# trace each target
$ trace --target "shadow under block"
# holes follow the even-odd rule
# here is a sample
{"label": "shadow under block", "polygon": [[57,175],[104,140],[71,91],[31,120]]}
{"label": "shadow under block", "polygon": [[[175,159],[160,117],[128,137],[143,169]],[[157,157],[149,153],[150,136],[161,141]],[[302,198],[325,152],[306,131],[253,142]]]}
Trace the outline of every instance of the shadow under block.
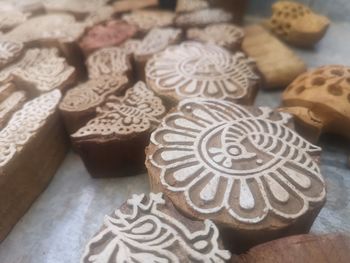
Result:
{"label": "shadow under block", "polygon": [[292,82],[297,76],[306,71],[306,65],[295,53],[284,44],[261,26],[257,25],[245,27],[245,37],[243,41],[242,48],[247,55],[255,60],[258,68],[264,79],[265,83],[262,87],[267,89],[284,88]]}
{"label": "shadow under block", "polygon": [[[63,160],[69,147],[68,140],[57,110],[55,110],[49,117],[45,119],[41,126],[33,133],[25,144],[17,147],[17,150],[4,166],[3,163],[4,159],[1,159],[0,176],[0,242],[4,239],[15,225],[27,211],[35,200],[45,189]],[[3,154],[7,150],[11,151],[11,145],[6,148],[1,150]]]}

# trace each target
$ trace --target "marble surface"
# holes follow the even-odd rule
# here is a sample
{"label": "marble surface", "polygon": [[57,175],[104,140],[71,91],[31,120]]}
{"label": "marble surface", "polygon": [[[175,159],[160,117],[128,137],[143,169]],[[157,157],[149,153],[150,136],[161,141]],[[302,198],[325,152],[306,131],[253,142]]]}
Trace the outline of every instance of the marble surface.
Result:
{"label": "marble surface", "polygon": [[[134,193],[149,192],[149,187],[147,178],[145,174],[113,179],[91,179],[76,153],[70,152],[48,188],[37,200],[28,212],[16,226],[6,240],[0,244],[0,263],[78,263],[84,247],[91,236],[98,231],[105,214],[109,214]],[[312,228],[312,232],[316,233],[341,232],[350,232],[350,170],[346,166],[350,145],[340,138],[328,136],[322,138],[320,144],[324,150],[322,157],[322,172],[327,181],[328,191],[327,202]],[[325,39],[313,50],[295,50],[299,55],[303,57],[310,67],[334,63],[339,64],[350,64],[350,24],[338,23],[332,25]],[[260,91],[255,105],[261,105],[275,107],[280,104],[281,91],[270,92]]]}

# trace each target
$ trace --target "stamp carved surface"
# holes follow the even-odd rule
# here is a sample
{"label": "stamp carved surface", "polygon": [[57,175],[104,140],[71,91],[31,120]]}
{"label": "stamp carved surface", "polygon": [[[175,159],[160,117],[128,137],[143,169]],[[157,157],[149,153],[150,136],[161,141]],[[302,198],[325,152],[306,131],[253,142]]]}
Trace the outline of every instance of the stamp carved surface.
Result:
{"label": "stamp carved surface", "polygon": [[176,19],[176,24],[179,26],[189,27],[198,26],[205,26],[210,24],[221,23],[230,22],[233,18],[232,14],[229,13],[221,9],[205,9],[201,10],[198,10],[190,13],[186,13],[178,16]]}
{"label": "stamp carved surface", "polygon": [[84,263],[111,262],[121,263],[124,262],[145,262],[145,258],[150,262],[169,262],[173,263],[188,262],[214,262],[223,263],[230,258],[230,252],[220,249],[218,242],[218,231],[215,225],[211,221],[207,220],[203,222],[203,229],[192,231],[181,221],[166,213],[163,209],[165,202],[161,193],[157,194],[151,193],[147,200],[144,194],[139,195],[135,195],[127,201],[128,209],[128,213],[118,210],[111,216],[106,216],[104,222],[104,227],[89,243],[86,248],[82,261]]}
{"label": "stamp carved surface", "polygon": [[249,92],[251,83],[260,80],[253,68],[254,62],[246,58],[243,53],[239,52],[232,54],[219,46],[194,42],[185,42],[177,46],[171,46],[164,51],[156,55],[147,63],[146,70],[146,77],[148,82],[154,82],[156,85],[150,85],[158,94],[165,94],[170,92],[174,92],[177,99],[181,99],[191,97],[205,97],[221,99],[237,99],[244,98]]}
{"label": "stamp carved surface", "polygon": [[143,82],[137,82],[133,88],[128,89],[124,97],[120,97],[112,96],[107,99],[105,104],[98,108],[97,107],[98,116],[90,121],[83,127],[71,136],[76,139],[104,136],[126,136],[131,134],[144,132],[149,130],[159,123],[159,119],[164,115],[165,109],[160,98],[156,97],[153,92],[149,90]]}
{"label": "stamp carved surface", "polygon": [[318,155],[321,149],[309,143],[296,133],[286,126],[290,119],[290,115],[272,112],[269,108],[258,108],[251,110],[226,101],[197,99],[181,101],[176,111],[167,115],[160,127],[151,135],[151,145],[155,146],[149,157],[151,165],[160,169],[160,177],[161,185],[170,192],[181,194],[191,210],[207,215],[215,215],[222,213],[239,222],[250,224],[256,224],[262,221],[271,214],[283,220],[292,220],[302,215],[308,210],[310,203],[322,203],[325,198],[325,185],[318,165],[312,156]]}
{"label": "stamp carved surface", "polygon": [[23,47],[23,44],[19,42],[15,41],[7,40],[0,40],[0,68],[1,68],[14,60],[21,55]]}
{"label": "stamp carved surface", "polygon": [[0,131],[0,167],[5,166],[13,157],[17,152],[21,151],[22,147],[28,142],[45,123],[45,122],[55,111],[61,97],[61,93],[59,90],[56,90],[46,93],[28,102],[18,111],[14,114],[5,128]]}

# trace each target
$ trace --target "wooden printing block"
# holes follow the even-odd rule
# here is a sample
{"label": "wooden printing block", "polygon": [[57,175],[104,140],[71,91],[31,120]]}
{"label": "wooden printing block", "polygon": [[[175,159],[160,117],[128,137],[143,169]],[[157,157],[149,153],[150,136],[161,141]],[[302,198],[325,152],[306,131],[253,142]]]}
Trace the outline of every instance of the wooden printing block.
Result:
{"label": "wooden printing block", "polygon": [[125,90],[128,83],[127,77],[122,75],[104,75],[78,85],[68,91],[60,104],[59,108],[61,113],[67,130],[69,134],[73,133],[88,122],[92,118],[96,117],[96,108],[105,102],[105,99],[110,95],[121,95]]}
{"label": "wooden printing block", "polygon": [[262,27],[258,25],[245,27],[245,37],[243,41],[242,48],[245,53],[256,61],[257,66],[263,77],[265,83],[261,87],[268,89],[284,88],[288,85],[300,74],[306,71],[306,65],[293,51]]}
{"label": "wooden printing block", "polygon": [[217,8],[212,8],[210,9],[204,9],[195,11],[188,13],[181,14],[176,17],[175,23],[177,27],[180,27],[186,29],[193,27],[204,27],[212,24],[232,22],[233,18],[232,14],[229,13],[221,9]]}
{"label": "wooden printing block", "polygon": [[344,136],[350,139],[350,108],[349,104],[350,98],[350,67],[338,65],[330,65],[311,70],[301,75],[292,82],[285,91],[282,96],[283,106],[281,110],[293,114],[297,119],[299,127],[299,131],[312,141],[317,141],[319,137],[322,133],[332,133]]}
{"label": "wooden printing block", "polygon": [[0,132],[1,143],[0,144],[0,212],[0,240],[3,240],[17,222],[25,213],[40,194],[46,187],[53,176],[64,157],[68,149],[67,139],[56,108],[62,95],[58,89],[44,94],[28,102],[17,112],[12,117],[6,126]]}
{"label": "wooden printing block", "polygon": [[170,45],[179,43],[182,39],[182,30],[173,28],[154,28],[149,32],[141,42],[138,48],[135,50],[134,55],[136,66],[137,75],[139,80],[145,81],[145,67],[148,60],[154,55],[162,51]]}
{"label": "wooden printing block", "polygon": [[0,101],[1,101],[5,100],[8,97],[13,93],[16,91],[16,86],[12,83],[8,83],[4,84],[0,84]]}
{"label": "wooden printing block", "polygon": [[1,69],[11,63],[18,59],[21,56],[23,52],[23,45],[21,42],[17,41],[2,39],[0,39],[0,69]]}
{"label": "wooden printing block", "polygon": [[276,35],[285,41],[296,46],[308,47],[313,46],[323,38],[329,26],[330,22],[328,18],[314,13],[311,9],[304,5],[296,2],[288,1],[279,1],[272,6],[273,15],[266,24],[269,29]]}
{"label": "wooden printing block", "polygon": [[121,44],[130,38],[131,38],[137,33],[138,29],[136,26],[132,25],[120,20],[110,20],[103,24],[96,25],[89,30],[81,40],[79,44],[85,55],[86,56],[99,49],[108,47],[117,46]]}
{"label": "wooden printing block", "polygon": [[246,107],[226,101],[194,98],[183,101],[165,117],[160,125],[151,135],[151,142],[146,151],[146,165],[149,174],[152,192],[164,192],[179,210],[192,218],[213,220],[219,227],[228,248],[239,253],[254,245],[288,235],[308,232],[313,222],[326,200],[325,182],[320,172],[318,161],[321,149],[305,140],[291,129],[291,115],[277,112],[265,107],[258,108]]}
{"label": "wooden printing block", "polygon": [[218,230],[214,223],[208,220],[204,221],[196,221],[185,217],[176,210],[168,198],[164,197],[161,193],[158,194],[150,193],[148,197],[143,194],[134,195],[110,216],[106,216],[102,228],[91,240],[87,245],[81,261],[83,263],[99,262],[103,263],[120,261],[121,262],[180,262],[184,263],[201,262],[211,262],[222,263],[227,262],[230,258],[230,252],[222,249],[221,240],[218,235]]}
{"label": "wooden printing block", "polygon": [[76,79],[75,69],[67,64],[66,60],[58,55],[59,51],[55,48],[45,48],[41,49],[37,48],[28,49],[21,59],[0,71],[0,83],[4,83],[13,81],[19,87],[26,90],[31,95],[37,95],[44,92],[50,91],[56,88],[63,90],[65,89],[74,83]]}
{"label": "wooden printing block", "polygon": [[206,9],[209,8],[209,4],[208,1],[204,0],[190,0],[192,1],[184,0],[178,0],[176,6],[176,13],[183,13],[190,12],[202,9]]}
{"label": "wooden printing block", "polygon": [[233,16],[233,22],[236,24],[240,24],[243,22],[246,9],[249,1],[247,0],[236,0],[232,1],[222,0],[210,0],[212,7],[216,8],[220,8],[232,14]]}
{"label": "wooden printing block", "polygon": [[120,1],[116,1],[113,5],[114,11],[117,13],[122,13],[129,12],[134,10],[141,9],[158,6],[158,0],[141,0],[143,1],[137,0],[118,0]]}
{"label": "wooden printing block", "polygon": [[244,37],[244,33],[243,29],[239,27],[232,24],[226,23],[216,24],[207,26],[203,29],[197,28],[192,28],[188,29],[186,35],[187,39],[192,40],[208,43],[215,44],[219,46],[223,47],[231,51],[236,51],[241,49],[241,44]]}
{"label": "wooden printing block", "polygon": [[123,20],[130,24],[138,27],[140,31],[143,35],[147,34],[147,32],[156,27],[168,27],[173,25],[175,17],[175,15],[173,12],[158,10],[137,10],[135,11],[134,11],[129,14],[124,14],[122,17]]}
{"label": "wooden printing block", "polygon": [[232,259],[232,263],[297,263],[328,263],[332,262],[341,263],[346,263],[350,262],[350,237],[340,234],[331,234],[316,236],[318,235],[307,234],[309,235],[301,235],[288,237],[272,241],[253,248],[238,258]]}
{"label": "wooden printing block", "polygon": [[226,50],[218,46],[210,44],[203,44],[196,42],[185,42],[176,46],[172,46],[161,52],[153,56],[148,62],[146,66],[146,77],[147,83],[152,90],[164,99],[168,106],[174,106],[182,99],[195,97],[214,98],[234,101],[245,104],[249,104],[253,103],[259,84],[259,77],[256,73],[255,63],[240,52],[233,54]]}
{"label": "wooden printing block", "polygon": [[0,32],[6,32],[25,22],[28,18],[30,15],[30,13],[24,12],[13,5],[5,3],[1,3],[0,10]]}
{"label": "wooden printing block", "polygon": [[87,25],[87,27],[92,27],[96,25],[107,21],[112,19],[114,15],[115,14],[114,9],[111,5],[105,5],[92,12],[86,17],[84,21]]}
{"label": "wooden printing block", "polygon": [[91,79],[97,79],[101,76],[108,75],[112,76],[119,75],[126,75],[131,82],[133,79],[133,74],[131,62],[131,54],[127,54],[123,49],[116,47],[107,47],[109,48],[104,48],[96,51],[89,56],[86,62],[86,66],[88,71],[88,77]]}
{"label": "wooden printing block", "polygon": [[149,142],[150,133],[155,129],[166,112],[161,100],[150,91],[143,82],[138,82],[135,86],[127,90],[125,96],[121,97],[112,96],[108,98],[104,104],[97,108],[97,115],[86,124],[73,134],[71,134],[71,139],[74,147],[82,158],[88,170],[93,177],[120,176],[126,171],[136,173],[144,170],[144,163],[145,157],[144,150]]}

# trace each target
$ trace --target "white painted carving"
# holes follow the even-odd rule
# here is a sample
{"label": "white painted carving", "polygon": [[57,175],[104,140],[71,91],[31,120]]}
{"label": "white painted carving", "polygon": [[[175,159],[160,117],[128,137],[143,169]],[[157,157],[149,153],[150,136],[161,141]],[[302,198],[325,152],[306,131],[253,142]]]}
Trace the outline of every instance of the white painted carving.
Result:
{"label": "white painted carving", "polygon": [[54,113],[61,97],[61,93],[59,90],[56,90],[46,93],[28,102],[18,111],[14,114],[5,128],[0,131],[0,167],[5,166],[13,157],[16,153],[21,151],[23,147],[37,132],[45,123],[48,118]]}
{"label": "white painted carving", "polygon": [[247,109],[230,102],[219,100],[189,99],[179,103],[177,112],[167,115],[160,126],[151,136],[151,144],[155,145],[156,149],[149,158],[152,164],[160,169],[160,182],[168,191],[177,192],[183,196],[189,206],[198,213],[206,214],[225,213],[238,221],[250,224],[258,223],[264,220],[270,213],[284,219],[294,219],[305,213],[309,208],[309,203],[322,203],[325,198],[325,185],[318,166],[311,156],[319,153],[322,149],[311,144],[286,126],[290,115],[273,112],[267,108]]}
{"label": "white painted carving", "polygon": [[14,41],[2,39],[0,41],[0,68],[4,67],[5,66],[20,56],[22,52],[23,46],[23,44],[17,41]]}
{"label": "white painted carving", "polygon": [[90,55],[87,60],[87,65],[89,77],[90,79],[94,79],[104,75],[114,75],[123,74],[132,68],[131,67],[129,57],[124,51],[123,49],[116,47],[109,47],[107,48],[99,49]]}
{"label": "white painted carving", "polygon": [[[146,65],[146,77],[149,84],[157,93],[166,96],[171,92],[175,93],[178,100],[193,97],[199,97],[236,100],[245,97],[249,92],[252,87],[252,83],[260,79],[253,70],[253,61],[245,57],[243,53],[239,52],[232,54],[219,46],[208,44],[203,44],[196,42],[185,42],[180,45],[168,47],[165,51],[153,56]],[[153,81],[156,85],[150,85]]]}
{"label": "white painted carving", "polygon": [[144,132],[155,128],[155,125],[159,124],[161,117],[165,114],[165,109],[160,98],[156,97],[153,92],[149,90],[143,82],[138,82],[135,86],[127,90],[125,96],[121,98],[113,96],[107,99],[106,103],[102,107],[97,108],[98,116],[90,121],[83,127],[73,134],[71,138],[84,138],[98,136],[108,136],[115,135],[119,136],[123,135],[127,135]]}
{"label": "white painted carving", "polygon": [[58,50],[55,48],[46,48],[42,49],[35,48],[27,50],[27,51],[22,59],[17,62],[12,64],[1,71],[0,72],[0,82],[8,81],[12,77],[18,77],[21,81],[33,84],[38,91],[43,92],[49,91],[62,86],[68,80],[72,77],[75,71],[73,67],[69,66],[64,58],[58,56]]}
{"label": "white painted carving", "polygon": [[186,263],[194,262],[211,263],[209,262],[222,263],[230,259],[230,252],[220,249],[218,242],[218,231],[215,225],[211,221],[207,220],[203,222],[203,229],[193,232],[184,224],[168,214],[162,209],[165,204],[162,193],[156,194],[151,193],[148,200],[143,194],[135,196],[127,201],[130,213],[126,213],[119,210],[116,210],[113,216],[105,216],[103,229],[88,243],[81,261],[83,263],[118,263],[157,262]]}
{"label": "white painted carving", "polygon": [[209,3],[205,0],[178,0],[177,3],[176,8],[176,12],[180,13],[183,12],[189,12],[202,9],[207,8],[209,7]]}
{"label": "white painted carving", "polygon": [[213,24],[231,22],[233,18],[232,14],[229,13],[221,9],[216,9],[210,8],[212,9],[206,9],[198,10],[193,12],[187,13],[180,15],[176,18],[176,25],[179,26],[190,27],[201,26],[205,26],[211,24]]}

